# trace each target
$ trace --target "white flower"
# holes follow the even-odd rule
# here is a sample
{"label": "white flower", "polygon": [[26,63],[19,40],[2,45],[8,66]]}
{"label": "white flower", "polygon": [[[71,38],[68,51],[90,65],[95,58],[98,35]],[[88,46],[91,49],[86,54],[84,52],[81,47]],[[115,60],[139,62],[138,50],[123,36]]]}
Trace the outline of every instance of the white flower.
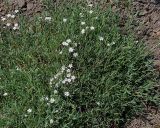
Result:
{"label": "white flower", "polygon": [[112,42],[113,46],[115,43],[116,42]]}
{"label": "white flower", "polygon": [[50,78],[50,82],[53,82],[54,78]]}
{"label": "white flower", "polygon": [[28,109],[27,112],[30,113],[32,112],[32,109]]}
{"label": "white flower", "polygon": [[98,17],[95,17],[95,19],[98,19]]}
{"label": "white flower", "polygon": [[69,51],[70,53],[74,51],[75,50],[71,47],[70,46]]}
{"label": "white flower", "polygon": [[60,51],[59,54],[62,54],[64,52]]}
{"label": "white flower", "polygon": [[54,94],[57,94],[59,92],[56,90],[54,90]]}
{"label": "white flower", "polygon": [[17,13],[20,11],[18,10],[13,11],[16,13]]}
{"label": "white flower", "polygon": [[66,46],[70,45],[66,42],[62,42],[62,45]]}
{"label": "white flower", "polygon": [[17,27],[18,27],[18,23],[15,23],[14,26]]}
{"label": "white flower", "polygon": [[11,18],[11,14],[10,14],[5,15],[9,18],[10,16]]}
{"label": "white flower", "polygon": [[81,25],[85,25],[85,22],[81,22]]}
{"label": "white flower", "polygon": [[91,14],[94,12],[91,10],[88,12]]}
{"label": "white flower", "polygon": [[70,72],[72,71],[69,69],[67,69],[68,74]]}
{"label": "white flower", "polygon": [[70,94],[69,92],[64,92],[64,95],[68,97]]}
{"label": "white flower", "polygon": [[67,43],[71,43],[72,42],[71,39],[67,39],[66,41]]}
{"label": "white flower", "polygon": [[9,93],[4,93],[3,96],[7,96],[8,94]]}
{"label": "white flower", "polygon": [[69,64],[68,67],[71,68],[73,67],[73,64]]}
{"label": "white flower", "polygon": [[45,100],[48,101],[50,99],[47,97],[45,97]]}
{"label": "white flower", "polygon": [[50,124],[53,124],[54,120],[53,122],[53,119],[50,119]]}
{"label": "white flower", "polygon": [[52,18],[50,17],[45,17],[46,22],[47,21],[51,21]]}
{"label": "white flower", "polygon": [[71,79],[74,80],[77,78],[73,75],[72,77],[71,75]]}
{"label": "white flower", "polygon": [[9,27],[11,24],[12,23],[8,23],[5,25]]}
{"label": "white flower", "polygon": [[100,36],[99,35],[99,40],[102,41],[104,40],[104,38]]}
{"label": "white flower", "polygon": [[16,70],[19,71],[21,70],[21,68],[17,66],[16,65]]}
{"label": "white flower", "polygon": [[84,34],[85,33],[85,29],[82,29],[81,32],[81,34]]}
{"label": "white flower", "polygon": [[97,105],[100,105],[100,102],[96,102]]}
{"label": "white flower", "polygon": [[54,97],[53,99],[52,97],[50,100],[50,103],[54,103],[55,101]]}
{"label": "white flower", "polygon": [[93,7],[93,4],[90,4],[87,6],[92,7]]}
{"label": "white flower", "polygon": [[110,46],[109,42],[107,45],[108,46]]}
{"label": "white flower", "polygon": [[92,26],[91,25],[90,29],[93,30],[96,28]]}
{"label": "white flower", "polygon": [[76,43],[74,43],[75,47],[77,47],[79,45]]}
{"label": "white flower", "polygon": [[66,79],[65,78],[62,82],[64,85],[66,83]]}
{"label": "white flower", "polygon": [[11,18],[15,18],[15,15],[11,15]]}
{"label": "white flower", "polygon": [[78,53],[73,53],[73,56],[76,57],[78,56]]}
{"label": "white flower", "polygon": [[29,116],[25,114],[24,117],[25,117]]}
{"label": "white flower", "polygon": [[81,16],[79,17],[84,17],[82,13],[78,14]]}
{"label": "white flower", "polygon": [[71,77],[71,73],[69,73],[68,72],[67,77]]}
{"label": "white flower", "polygon": [[65,66],[64,64],[61,68],[62,71],[64,71],[66,67]]}
{"label": "white flower", "polygon": [[13,30],[15,30],[19,29],[19,27],[15,27],[14,25]]}
{"label": "white flower", "polygon": [[70,84],[71,80],[71,79],[67,79],[67,80]]}
{"label": "white flower", "polygon": [[63,18],[63,21],[64,23],[68,21],[67,20],[66,18]]}
{"label": "white flower", "polygon": [[86,26],[86,30],[90,27]]}
{"label": "white flower", "polygon": [[1,20],[4,21],[7,19],[5,17],[1,17]]}

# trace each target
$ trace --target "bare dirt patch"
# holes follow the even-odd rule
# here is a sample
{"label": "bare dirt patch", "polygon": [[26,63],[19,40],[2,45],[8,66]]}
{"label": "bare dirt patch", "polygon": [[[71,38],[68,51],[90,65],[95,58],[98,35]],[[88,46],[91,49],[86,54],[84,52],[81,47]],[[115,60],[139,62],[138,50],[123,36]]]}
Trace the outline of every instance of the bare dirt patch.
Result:
{"label": "bare dirt patch", "polygon": [[19,9],[21,12],[22,13],[25,15],[33,15],[37,13],[40,13],[42,10],[43,6],[41,0],[12,0],[4,1],[6,0],[1,0],[0,5],[0,16],[3,16],[8,13],[12,11],[13,10]]}
{"label": "bare dirt patch", "polygon": [[156,68],[160,71],[160,3],[157,4],[154,0],[134,0],[133,5],[133,11],[138,14],[135,17],[136,24],[135,29],[136,34],[138,38],[144,40],[144,41],[150,49],[154,54],[155,64]]}

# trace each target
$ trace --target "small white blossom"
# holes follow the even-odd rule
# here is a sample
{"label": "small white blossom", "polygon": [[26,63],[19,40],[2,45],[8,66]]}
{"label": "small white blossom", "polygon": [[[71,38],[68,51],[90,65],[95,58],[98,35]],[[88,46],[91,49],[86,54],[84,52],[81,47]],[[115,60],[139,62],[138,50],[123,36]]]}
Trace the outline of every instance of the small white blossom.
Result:
{"label": "small white blossom", "polygon": [[24,117],[25,117],[29,116],[25,114]]}
{"label": "small white blossom", "polygon": [[68,74],[70,72],[72,71],[69,69],[67,69]]}
{"label": "small white blossom", "polygon": [[98,19],[98,17],[95,17],[95,19]]}
{"label": "small white blossom", "polygon": [[85,29],[87,30],[89,27],[87,25]]}
{"label": "small white blossom", "polygon": [[97,105],[100,105],[100,102],[96,102]]}
{"label": "small white blossom", "polygon": [[54,120],[53,122],[53,119],[50,119],[50,124],[53,124]]}
{"label": "small white blossom", "polygon": [[81,25],[85,25],[85,22],[81,22]]}
{"label": "small white blossom", "polygon": [[70,84],[71,80],[71,79],[67,79],[67,80]]}
{"label": "small white blossom", "polygon": [[62,82],[64,85],[66,83],[66,79],[65,78]]}
{"label": "small white blossom", "polygon": [[4,93],[3,96],[7,96],[8,94],[9,93]]}
{"label": "small white blossom", "polygon": [[79,45],[76,43],[74,43],[75,47],[77,47]]}
{"label": "small white blossom", "polygon": [[70,46],[69,51],[70,53],[74,51],[75,50],[71,47]]}
{"label": "small white blossom", "polygon": [[11,18],[15,18],[15,15],[11,15]]}
{"label": "small white blossom", "polygon": [[56,90],[54,90],[54,94],[57,94],[59,92]]}
{"label": "small white blossom", "polygon": [[47,21],[51,21],[52,18],[50,17],[45,17],[46,22]]}
{"label": "small white blossom", "polygon": [[14,25],[13,30],[16,30],[20,28],[15,26]]}
{"label": "small white blossom", "polygon": [[47,97],[45,97],[45,100],[48,101],[50,99]]}
{"label": "small white blossom", "polygon": [[79,17],[84,17],[82,13],[78,14],[81,16]]}
{"label": "small white blossom", "polygon": [[12,23],[8,23],[5,25],[9,27],[11,24]]}
{"label": "small white blossom", "polygon": [[30,113],[32,112],[32,109],[28,109],[27,112]]}
{"label": "small white blossom", "polygon": [[68,97],[70,94],[69,92],[64,92],[64,95]]}
{"label": "small white blossom", "polygon": [[20,11],[18,10],[13,11],[16,13],[17,13]]}
{"label": "small white blossom", "polygon": [[67,77],[71,77],[71,73],[69,73],[68,72]]}
{"label": "small white blossom", "polygon": [[91,30],[95,30],[95,27],[91,26],[90,28]]}
{"label": "small white blossom", "polygon": [[63,20],[64,23],[68,21],[67,20],[65,17]]}
{"label": "small white blossom", "polygon": [[71,68],[73,67],[73,64],[69,64],[68,67]]}
{"label": "small white blossom", "polygon": [[61,68],[62,71],[64,71],[66,67],[65,66],[64,64]]}
{"label": "small white blossom", "polygon": [[82,29],[81,32],[81,34],[84,34],[85,33],[85,29]]}
{"label": "small white blossom", "polygon": [[59,54],[62,54],[64,52],[60,51]]}
{"label": "small white blossom", "polygon": [[107,45],[108,46],[110,46],[109,42]]}
{"label": "small white blossom", "polygon": [[50,103],[47,103],[48,106],[50,106]]}
{"label": "small white blossom", "polygon": [[91,10],[88,12],[91,14],[94,12]]}
{"label": "small white blossom", "polygon": [[67,43],[71,43],[72,42],[71,39],[67,39],[66,41]]}
{"label": "small white blossom", "polygon": [[90,4],[87,6],[92,7],[93,7],[93,4]]}
{"label": "small white blossom", "polygon": [[5,17],[1,17],[1,20],[4,21],[7,19]]}
{"label": "small white blossom", "polygon": [[71,75],[71,79],[74,80],[77,78],[73,75],[72,77]]}
{"label": "small white blossom", "polygon": [[15,23],[14,26],[17,27],[18,27],[18,23]]}
{"label": "small white blossom", "polygon": [[66,42],[62,42],[62,45],[66,46],[70,45]]}
{"label": "small white blossom", "polygon": [[104,38],[100,36],[99,35],[99,40],[102,41],[104,40]]}
{"label": "small white blossom", "polygon": [[112,42],[113,46],[115,43],[116,42]]}
{"label": "small white blossom", "polygon": [[76,57],[78,56],[78,53],[73,53],[73,56]]}
{"label": "small white blossom", "polygon": [[11,14],[10,14],[5,15],[9,18],[10,16],[11,18]]}
{"label": "small white blossom", "polygon": [[54,97],[53,99],[52,97],[50,100],[50,103],[54,103],[55,101]]}

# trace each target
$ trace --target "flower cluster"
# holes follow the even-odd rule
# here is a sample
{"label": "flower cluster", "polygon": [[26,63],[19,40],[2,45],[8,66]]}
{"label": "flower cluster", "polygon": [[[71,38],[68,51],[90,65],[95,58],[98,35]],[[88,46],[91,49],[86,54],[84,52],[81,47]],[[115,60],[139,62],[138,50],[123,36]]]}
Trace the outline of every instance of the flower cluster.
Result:
{"label": "flower cluster", "polygon": [[16,20],[16,16],[19,11],[20,10],[15,10],[15,11],[11,13],[13,14],[6,14],[6,15],[1,17],[1,20],[3,24],[3,28],[9,28],[14,30],[18,30],[19,29],[19,25],[16,21],[15,18]]}

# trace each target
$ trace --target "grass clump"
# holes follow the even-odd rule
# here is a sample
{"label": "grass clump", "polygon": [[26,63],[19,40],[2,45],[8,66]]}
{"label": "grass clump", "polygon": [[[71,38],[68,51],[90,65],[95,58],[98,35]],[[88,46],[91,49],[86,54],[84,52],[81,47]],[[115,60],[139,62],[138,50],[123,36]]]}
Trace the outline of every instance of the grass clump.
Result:
{"label": "grass clump", "polygon": [[21,18],[20,29],[15,31],[2,29],[0,42],[2,47],[0,53],[2,59],[0,63],[1,69],[0,77],[1,79],[1,107],[2,127],[28,127],[41,128],[47,127],[69,128],[74,127],[78,128],[85,127],[101,128],[114,126],[119,127],[123,126],[124,122],[139,112],[143,111],[144,105],[148,103],[153,103],[157,104],[159,98],[154,90],[155,77],[151,59],[144,46],[140,43],[135,42],[132,35],[122,36],[118,24],[118,16],[109,9],[105,12],[95,7],[87,6],[63,5],[63,6],[51,11],[51,5],[45,13],[40,17],[35,17],[30,25],[25,18]]}

